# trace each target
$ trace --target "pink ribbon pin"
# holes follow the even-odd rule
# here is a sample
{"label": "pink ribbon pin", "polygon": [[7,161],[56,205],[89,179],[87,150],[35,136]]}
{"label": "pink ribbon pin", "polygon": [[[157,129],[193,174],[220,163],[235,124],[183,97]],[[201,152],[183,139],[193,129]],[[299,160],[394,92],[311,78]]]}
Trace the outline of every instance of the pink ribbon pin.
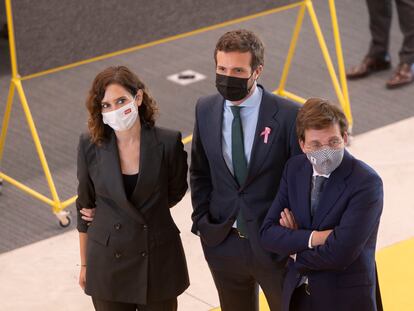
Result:
{"label": "pink ribbon pin", "polygon": [[271,128],[267,127],[266,126],[264,130],[260,135],[260,136],[264,136],[264,143],[267,144],[268,142],[268,136],[269,136],[271,132]]}

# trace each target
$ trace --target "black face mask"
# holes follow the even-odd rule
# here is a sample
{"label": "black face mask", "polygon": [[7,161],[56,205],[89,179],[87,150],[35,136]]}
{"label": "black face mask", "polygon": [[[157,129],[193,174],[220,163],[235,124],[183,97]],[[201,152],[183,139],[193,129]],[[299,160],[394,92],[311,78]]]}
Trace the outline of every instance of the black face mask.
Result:
{"label": "black face mask", "polygon": [[226,100],[233,101],[237,101],[241,100],[247,96],[253,86],[248,87],[248,82],[253,74],[248,78],[242,78],[223,75],[216,73],[216,87],[218,91]]}

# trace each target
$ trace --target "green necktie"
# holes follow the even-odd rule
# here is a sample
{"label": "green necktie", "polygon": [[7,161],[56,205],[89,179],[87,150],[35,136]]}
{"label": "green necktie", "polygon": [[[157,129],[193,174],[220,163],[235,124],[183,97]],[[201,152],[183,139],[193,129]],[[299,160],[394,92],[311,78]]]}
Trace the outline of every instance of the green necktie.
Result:
{"label": "green necktie", "polygon": [[[241,123],[240,111],[243,107],[235,106],[230,106],[233,114],[232,129],[232,160],[234,175],[239,185],[242,186],[247,178],[248,168],[244,150],[244,144],[242,122]],[[243,236],[247,237],[246,223],[240,208],[237,218],[237,228]]]}

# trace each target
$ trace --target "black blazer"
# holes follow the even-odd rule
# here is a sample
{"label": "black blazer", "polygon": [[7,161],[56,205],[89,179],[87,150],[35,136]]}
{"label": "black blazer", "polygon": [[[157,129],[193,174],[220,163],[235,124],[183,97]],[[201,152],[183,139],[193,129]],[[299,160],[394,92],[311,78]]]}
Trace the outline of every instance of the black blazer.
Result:
{"label": "black blazer", "polygon": [[[130,200],[127,199],[123,185],[115,134],[112,130],[108,141],[100,146],[91,143],[89,135],[81,135],[78,154],[78,198],[76,202],[78,213],[78,231],[88,233],[86,287],[85,292],[89,295],[106,300],[142,304],[178,297],[188,286],[189,282],[185,257],[178,229],[171,216],[169,209],[182,199],[187,189],[187,155],[183,148],[180,132],[153,127],[142,126],[141,134],[140,165],[138,181]],[[96,207],[95,217],[90,226],[81,218],[80,209]]]}
{"label": "black blazer", "polygon": [[[297,140],[295,122],[299,105],[263,90],[263,95],[248,170],[248,176],[244,184],[239,186],[225,163],[222,152],[222,126],[224,98],[218,94],[202,98],[198,102],[196,108],[196,119],[192,146],[190,176],[190,181],[192,196],[193,212],[192,216],[193,222],[192,232],[200,235],[203,242],[208,246],[212,247],[221,243],[227,236],[236,218],[239,209],[242,209],[247,225],[249,239],[257,257],[262,259],[263,263],[273,264],[273,259],[271,253],[264,250],[259,244],[259,230],[266,214],[277,192],[285,163],[292,156],[301,152]],[[266,144],[261,135],[265,127],[272,128]]]}

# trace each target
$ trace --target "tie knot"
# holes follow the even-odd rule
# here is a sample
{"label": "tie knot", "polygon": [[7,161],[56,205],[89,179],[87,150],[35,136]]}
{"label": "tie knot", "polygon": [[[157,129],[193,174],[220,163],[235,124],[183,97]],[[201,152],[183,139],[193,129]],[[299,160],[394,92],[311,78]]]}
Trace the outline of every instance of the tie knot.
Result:
{"label": "tie knot", "polygon": [[240,118],[240,110],[243,108],[239,106],[233,106],[235,105],[231,106],[230,107],[234,118]]}

